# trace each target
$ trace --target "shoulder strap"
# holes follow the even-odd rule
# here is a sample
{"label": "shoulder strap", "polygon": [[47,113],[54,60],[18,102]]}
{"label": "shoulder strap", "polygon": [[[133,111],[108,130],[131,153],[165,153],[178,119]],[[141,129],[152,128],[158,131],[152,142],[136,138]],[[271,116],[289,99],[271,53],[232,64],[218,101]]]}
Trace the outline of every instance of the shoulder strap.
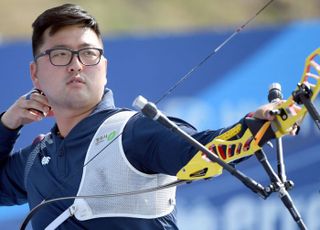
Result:
{"label": "shoulder strap", "polygon": [[[28,176],[35,159],[42,149],[46,146],[46,142],[52,143],[52,141],[50,139],[51,133],[46,133],[48,134],[41,134],[35,138],[32,144],[34,147],[29,156],[28,157],[25,168],[24,175],[24,185],[26,189],[27,184]],[[123,111],[129,111],[130,109],[123,108],[121,109],[116,109],[112,115]]]}
{"label": "shoulder strap", "polygon": [[36,157],[45,146],[45,142],[47,141],[50,136],[51,133],[47,133],[49,134],[41,134],[37,137],[34,140],[32,144],[34,147],[29,156],[28,157],[25,167],[24,174],[24,183],[25,189],[27,186],[27,181],[29,173]]}

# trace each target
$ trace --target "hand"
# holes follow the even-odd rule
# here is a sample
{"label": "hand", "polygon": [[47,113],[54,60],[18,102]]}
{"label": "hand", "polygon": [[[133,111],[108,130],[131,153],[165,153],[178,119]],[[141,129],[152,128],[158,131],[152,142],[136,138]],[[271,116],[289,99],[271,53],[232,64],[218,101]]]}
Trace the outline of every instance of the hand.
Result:
{"label": "hand", "polygon": [[34,89],[27,94],[22,96],[5,112],[1,118],[1,122],[9,129],[16,129],[23,125],[36,121],[42,120],[42,118],[52,115],[52,111],[50,107],[47,99],[41,90]]}
{"label": "hand", "polygon": [[[264,105],[258,108],[254,114],[253,112],[253,117],[256,118],[264,120],[272,121],[276,119],[276,115],[273,113],[270,112],[273,111],[280,111],[278,110],[280,106],[280,105],[285,103],[287,101],[283,100],[281,100],[279,101],[267,104]],[[289,112],[291,116],[295,116],[301,109],[301,107],[295,104],[293,104],[288,107],[287,112]],[[294,135],[296,135],[299,129],[298,124],[295,123],[294,125],[287,130],[287,134]]]}
{"label": "hand", "polygon": [[253,113],[253,117],[259,119],[263,120],[267,120],[271,121],[275,119],[275,115],[273,115],[272,116],[271,111],[276,110],[279,106],[285,102],[284,100],[279,100],[279,101],[266,104],[261,106]]}

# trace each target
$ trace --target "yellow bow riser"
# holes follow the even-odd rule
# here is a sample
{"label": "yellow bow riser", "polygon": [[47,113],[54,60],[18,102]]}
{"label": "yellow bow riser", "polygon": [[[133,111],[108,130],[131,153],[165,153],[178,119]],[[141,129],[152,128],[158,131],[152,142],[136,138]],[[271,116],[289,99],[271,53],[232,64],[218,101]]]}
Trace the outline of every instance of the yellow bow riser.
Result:
{"label": "yellow bow riser", "polygon": [[[262,138],[267,132],[267,130],[270,130],[270,122],[263,123],[258,132],[254,136],[249,128],[247,128],[241,138],[233,140],[228,140],[237,137],[241,133],[243,128],[241,124],[236,125],[236,126],[217,137],[207,144],[206,143],[206,147],[214,154],[227,163],[235,161],[251,155],[261,148],[259,145]],[[222,172],[222,168],[219,164],[211,162],[200,150],[177,174],[178,179],[183,180],[192,180],[203,179],[212,177],[220,175]]]}
{"label": "yellow bow riser", "polygon": [[[301,123],[307,112],[305,105],[299,106],[294,100],[292,95],[285,103],[281,104],[277,107],[277,110],[281,111],[281,114],[276,116],[275,120],[271,122],[269,121],[253,120],[249,118],[245,119],[248,126],[245,131],[240,123],[237,125],[216,137],[210,142],[205,145],[211,152],[227,163],[233,162],[240,159],[247,157],[254,154],[258,150],[270,139],[276,137],[278,138],[288,134],[292,131],[292,127]],[[217,176],[221,174],[223,169],[220,165],[209,160],[203,152],[199,151],[177,174],[178,179],[183,180],[195,180],[208,178]],[[299,84],[306,84],[312,91],[311,101],[314,101],[319,93],[320,87],[320,64],[315,60],[320,57],[320,48],[316,50],[306,59],[305,66],[302,78]]]}

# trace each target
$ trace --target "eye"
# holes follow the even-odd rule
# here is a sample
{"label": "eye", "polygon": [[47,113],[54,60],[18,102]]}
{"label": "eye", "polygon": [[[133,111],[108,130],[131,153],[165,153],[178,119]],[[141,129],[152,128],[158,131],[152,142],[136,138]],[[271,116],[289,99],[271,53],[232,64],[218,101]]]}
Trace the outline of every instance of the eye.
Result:
{"label": "eye", "polygon": [[52,50],[50,54],[51,58],[55,58],[62,57],[70,56],[70,51],[66,50]]}
{"label": "eye", "polygon": [[85,57],[95,57],[99,56],[99,51],[94,49],[87,49],[82,51],[81,50],[81,55],[83,55]]}

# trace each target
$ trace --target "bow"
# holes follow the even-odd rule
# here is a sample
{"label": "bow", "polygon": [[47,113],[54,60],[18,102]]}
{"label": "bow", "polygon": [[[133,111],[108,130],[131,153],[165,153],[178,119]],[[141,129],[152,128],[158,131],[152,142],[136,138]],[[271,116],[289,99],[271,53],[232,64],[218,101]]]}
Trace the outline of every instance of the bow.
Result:
{"label": "bow", "polygon": [[[237,35],[243,30],[245,29],[247,25],[251,23],[254,19],[270,5],[274,0],[270,0],[250,18],[246,22],[240,26],[229,36],[219,45],[188,72],[184,75],[171,87],[156,101],[156,105],[157,104],[172,93],[175,89],[191,76],[193,72],[194,72],[198,69],[228,43]],[[163,189],[187,183],[187,180],[178,180],[161,186],[160,186],[143,190],[136,191],[125,193],[110,194],[100,195],[76,196],[61,197],[53,199],[45,200],[33,208],[28,214],[21,225],[20,229],[25,229],[28,223],[36,212],[41,208],[48,204],[59,201],[64,200],[76,199],[85,198],[104,198],[109,197],[130,195],[150,192]],[[83,167],[87,165],[106,149],[111,143],[122,135],[121,132],[114,140],[110,142],[101,150],[94,156],[90,160],[86,162]],[[67,181],[69,177],[65,179],[65,183]]]}
{"label": "bow", "polygon": [[[204,146],[182,130],[158,110],[154,104],[149,102],[140,95],[133,104],[139,109],[148,117],[160,123],[182,137],[186,141],[196,148],[198,152],[177,174],[177,179],[188,180],[195,180],[209,178],[221,174],[223,168],[238,179],[251,190],[265,199],[273,192],[279,192],[280,198],[301,230],[306,230],[307,228],[299,212],[296,208],[288,192],[294,184],[290,181],[286,181],[283,173],[279,168],[278,175],[275,173],[267,159],[262,147],[272,137],[280,138],[285,135],[292,132],[297,132],[300,124],[303,120],[308,111],[320,130],[320,116],[313,103],[320,91],[320,66],[319,62],[320,54],[320,47],[308,56],[305,63],[305,68],[300,82],[290,98],[284,103],[280,104],[270,113],[276,116],[274,121],[263,121],[250,118],[246,118],[245,122],[247,126],[243,132],[243,125],[239,124],[217,136],[211,142]],[[228,163],[242,158],[254,154],[262,165],[270,178],[271,184],[266,188],[261,185],[232,167]],[[282,157],[282,153],[278,153],[278,157]]]}
{"label": "bow", "polygon": [[[268,133],[271,129],[277,139],[292,132],[292,127],[299,127],[308,112],[309,112],[320,130],[320,117],[316,110],[312,106],[320,91],[320,65],[317,61],[320,57],[320,47],[314,51],[306,58],[304,70],[300,81],[290,97],[286,101],[286,102],[277,106],[275,110],[271,111],[275,116],[274,120],[261,123],[261,124],[258,128],[255,121],[253,125],[257,126],[250,129],[250,122],[248,118],[249,127],[240,138],[233,140],[229,140],[233,137],[239,134],[241,130],[241,125],[239,124],[228,131],[214,138],[210,143],[206,144],[207,148],[221,159],[228,163],[253,154],[262,149],[262,147],[266,142],[266,136],[271,136]],[[210,168],[206,166],[213,163],[203,161],[203,154],[200,150],[194,157],[194,161],[192,161],[179,171],[177,175],[179,179],[192,180],[195,178],[206,178],[218,175],[222,173],[222,167],[215,163],[215,167],[211,167],[206,173],[201,175],[196,173],[201,169]]]}

